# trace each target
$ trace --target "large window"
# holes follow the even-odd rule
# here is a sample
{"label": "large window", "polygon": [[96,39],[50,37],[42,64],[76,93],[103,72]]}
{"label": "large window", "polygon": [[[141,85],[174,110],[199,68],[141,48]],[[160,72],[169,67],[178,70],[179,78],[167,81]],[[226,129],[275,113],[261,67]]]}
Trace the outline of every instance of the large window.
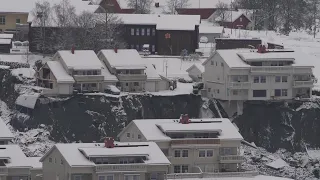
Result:
{"label": "large window", "polygon": [[259,76],[254,76],[254,83],[259,83]]}
{"label": "large window", "polygon": [[220,148],[220,155],[233,155],[232,150],[234,148]]}
{"label": "large window", "polygon": [[288,90],[286,89],[275,89],[275,96],[278,97],[283,96],[284,97],[288,96]]}
{"label": "large window", "polygon": [[145,29],[143,27],[141,30],[141,36],[144,36],[145,34]]}
{"label": "large window", "polygon": [[205,150],[199,150],[199,157],[205,157],[206,156],[205,152],[206,154]]}
{"label": "large window", "polygon": [[147,36],[150,36],[150,28],[147,28]]}
{"label": "large window", "polygon": [[281,76],[276,76],[275,78],[275,82],[279,83],[280,81],[281,83]]}
{"label": "large window", "polygon": [[284,82],[282,83],[288,82],[288,77],[286,76],[276,76],[275,78],[275,82],[277,83]]}
{"label": "large window", "polygon": [[140,35],[139,28],[136,28],[136,35],[139,36]]}
{"label": "large window", "polygon": [[199,157],[212,157],[213,155],[213,149],[208,149],[210,150],[199,150]]}
{"label": "large window", "polygon": [[175,150],[174,153],[174,157],[185,157],[183,158],[188,157],[188,150]]}
{"label": "large window", "polygon": [[174,168],[174,173],[188,173],[189,169],[188,170],[188,165],[175,165]]}
{"label": "large window", "polygon": [[266,93],[267,95],[266,91],[267,90],[253,90],[253,97],[266,97]]}
{"label": "large window", "polygon": [[21,20],[20,19],[16,19],[16,23],[19,24],[20,24]]}
{"label": "large window", "polygon": [[134,36],[134,28],[131,28],[131,35]]}
{"label": "large window", "polygon": [[114,175],[112,174],[108,175],[102,175],[98,177],[98,180],[114,180]]}
{"label": "large window", "polygon": [[277,97],[281,96],[281,90],[279,89],[275,89],[275,96]]}
{"label": "large window", "polygon": [[125,178],[123,179],[128,180],[140,180],[140,175],[136,175],[132,174],[128,175],[125,174],[124,176]]}
{"label": "large window", "polygon": [[253,78],[253,82],[256,83],[266,83],[266,76],[254,76]]}
{"label": "large window", "polygon": [[266,76],[260,76],[260,83],[266,83]]}
{"label": "large window", "polygon": [[6,24],[6,20],[5,16],[0,16],[0,25],[5,25]]}

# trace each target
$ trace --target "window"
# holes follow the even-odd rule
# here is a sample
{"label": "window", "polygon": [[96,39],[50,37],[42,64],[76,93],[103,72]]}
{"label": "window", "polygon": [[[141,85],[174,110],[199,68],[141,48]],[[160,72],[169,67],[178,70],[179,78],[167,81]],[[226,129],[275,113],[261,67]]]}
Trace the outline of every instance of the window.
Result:
{"label": "window", "polygon": [[127,133],[127,138],[130,138],[130,133]]}
{"label": "window", "polygon": [[211,88],[208,88],[208,92],[211,92]]}
{"label": "window", "polygon": [[266,90],[253,90],[253,97],[266,97]]}
{"label": "window", "polygon": [[52,158],[50,156],[49,161],[50,162],[52,163]]}
{"label": "window", "polygon": [[92,83],[91,86],[92,87],[94,88],[98,86],[97,85],[96,83]]}
{"label": "window", "polygon": [[180,166],[174,166],[174,173],[181,173],[180,168]]}
{"label": "window", "polygon": [[20,24],[21,20],[20,19],[16,19],[16,23],[19,24]]}
{"label": "window", "polygon": [[[128,83],[126,83],[126,86],[128,86]],[[129,134],[129,136],[130,136],[130,135]]]}
{"label": "window", "polygon": [[221,61],[221,65],[223,68],[224,65]]}
{"label": "window", "polygon": [[152,45],[152,52],[155,52],[155,45]]}
{"label": "window", "polygon": [[134,36],[134,28],[131,28],[131,35]]}
{"label": "window", "polygon": [[220,92],[218,88],[217,90],[217,94],[221,93]]}
{"label": "window", "polygon": [[74,178],[74,180],[82,180],[82,176],[80,175],[75,175]]}
{"label": "window", "polygon": [[280,81],[281,83],[281,76],[276,76],[275,78],[275,82],[279,83]]}
{"label": "window", "polygon": [[87,71],[87,75],[92,75],[92,71]]}
{"label": "window", "polygon": [[220,155],[232,155],[232,148],[220,148]]}
{"label": "window", "polygon": [[211,65],[214,65],[214,63],[215,62],[211,61]]}
{"label": "window", "polygon": [[137,139],[141,139],[141,135],[139,133],[137,137],[139,138]]}
{"label": "window", "polygon": [[112,175],[102,175],[104,176],[100,176],[99,175],[98,180],[113,180],[114,178],[114,176]]}
{"label": "window", "polygon": [[141,35],[144,36],[145,34],[145,29],[143,27],[141,30]]}
{"label": "window", "polygon": [[259,83],[259,76],[254,76],[254,83]]}
{"label": "window", "polygon": [[286,76],[282,76],[282,82],[287,82],[288,81],[288,77]]}
{"label": "window", "polygon": [[282,96],[288,96],[288,90],[286,89],[282,89]]}
{"label": "window", "polygon": [[184,173],[188,173],[188,165],[182,165],[181,169],[183,170],[180,172]]}
{"label": "window", "polygon": [[181,155],[181,151],[179,150],[175,150],[174,153],[174,157],[180,157]]}
{"label": "window", "polygon": [[5,16],[0,16],[0,25],[5,25],[6,23],[6,21]]}
{"label": "window", "polygon": [[238,95],[238,90],[233,90],[233,95]]}
{"label": "window", "polygon": [[174,168],[174,173],[188,173],[188,165],[175,165]]}
{"label": "window", "polygon": [[152,31],[152,36],[155,36],[156,32],[155,28],[153,28]]}
{"label": "window", "polygon": [[281,90],[279,89],[275,89],[275,95],[274,93],[275,97],[277,97],[281,96]]}
{"label": "window", "polygon": [[136,45],[136,50],[139,51],[140,50],[139,45]]}
{"label": "window", "polygon": [[126,158],[121,158],[119,161],[120,164],[128,164],[128,159]]}
{"label": "window", "polygon": [[139,28],[136,28],[136,35],[139,36],[140,34]]}
{"label": "window", "polygon": [[205,157],[206,155],[206,151],[204,150],[199,150],[199,157]]}
{"label": "window", "polygon": [[243,18],[241,17],[239,19],[241,23],[243,20]]}
{"label": "window", "polygon": [[62,158],[60,161],[61,166],[62,165],[64,164]]}
{"label": "window", "polygon": [[147,36],[150,36],[150,28],[147,28]]}
{"label": "window", "polygon": [[102,158],[96,158],[96,162],[94,163],[99,164],[103,164],[103,162]]}
{"label": "window", "polygon": [[266,83],[266,76],[260,76],[260,83]]}
{"label": "window", "polygon": [[125,178],[123,179],[128,180],[140,180],[140,175],[124,175]]}
{"label": "window", "polygon": [[207,150],[207,157],[213,157],[213,150]]}
{"label": "window", "polygon": [[99,175],[98,180],[105,180],[105,176],[100,176]]}
{"label": "window", "polygon": [[182,157],[188,157],[188,150],[182,150]]}
{"label": "window", "polygon": [[134,86],[139,86],[139,82],[134,82]]}

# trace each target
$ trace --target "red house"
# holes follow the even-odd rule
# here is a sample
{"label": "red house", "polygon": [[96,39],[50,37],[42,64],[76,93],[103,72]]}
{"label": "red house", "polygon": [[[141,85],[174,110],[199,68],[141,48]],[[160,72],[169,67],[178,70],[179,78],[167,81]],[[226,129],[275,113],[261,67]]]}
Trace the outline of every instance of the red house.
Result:
{"label": "red house", "polygon": [[215,9],[213,8],[184,8],[180,9],[178,8],[175,10],[179,13],[177,14],[186,15],[200,15],[201,19],[208,19],[215,11]]}
{"label": "red house", "polygon": [[217,22],[218,23],[222,26],[226,28],[239,29],[247,29],[248,26],[251,21],[249,17],[242,12],[240,11],[225,11],[222,16],[222,14],[218,15],[217,13],[219,12],[214,13],[209,17],[209,21]]}

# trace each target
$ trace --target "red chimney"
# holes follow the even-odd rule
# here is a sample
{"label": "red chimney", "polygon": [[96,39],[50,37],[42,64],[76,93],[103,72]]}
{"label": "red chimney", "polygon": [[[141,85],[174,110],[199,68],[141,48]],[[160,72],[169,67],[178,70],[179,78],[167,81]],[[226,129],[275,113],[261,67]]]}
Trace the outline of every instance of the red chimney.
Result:
{"label": "red chimney", "polygon": [[118,52],[118,48],[114,48],[114,52],[117,53]]}
{"label": "red chimney", "polygon": [[267,52],[266,47],[267,46],[259,44],[258,47],[258,53],[266,53]]}
{"label": "red chimney", "polygon": [[114,138],[112,137],[106,137],[104,141],[106,149],[107,148],[114,148]]}
{"label": "red chimney", "polygon": [[72,54],[74,54],[75,50],[74,46],[72,46],[71,51]]}
{"label": "red chimney", "polygon": [[180,123],[183,124],[189,124],[189,119],[188,114],[183,115],[183,113],[180,118]]}

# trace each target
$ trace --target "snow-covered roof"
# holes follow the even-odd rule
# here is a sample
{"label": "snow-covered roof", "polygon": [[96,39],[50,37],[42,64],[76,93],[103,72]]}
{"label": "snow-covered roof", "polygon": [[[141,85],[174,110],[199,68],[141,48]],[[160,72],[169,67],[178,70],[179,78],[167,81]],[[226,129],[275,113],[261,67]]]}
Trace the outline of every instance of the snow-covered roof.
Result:
{"label": "snow-covered roof", "polygon": [[246,52],[244,53],[238,53],[238,54],[242,60],[250,62],[257,61],[291,61],[291,62],[295,61],[295,57],[293,53],[284,52],[270,53],[264,53],[250,52]]}
{"label": "snow-covered roof", "polygon": [[102,76],[104,76],[104,81],[109,82],[117,82],[118,80],[118,79],[115,75],[111,74],[109,70],[104,63],[105,62],[101,62],[102,66],[101,73]]}
{"label": "snow-covered roof", "polygon": [[118,18],[120,18],[124,24],[139,25],[156,25],[156,29],[159,30],[186,30],[188,31],[195,30],[195,26],[200,24],[200,15],[171,15],[163,14],[159,15],[155,14],[117,14]]}
{"label": "snow-covered roof", "polygon": [[27,157],[27,159],[30,165],[33,169],[42,169],[42,163],[40,161],[41,157]]}
{"label": "snow-covered roof", "polygon": [[[205,61],[203,65],[207,63],[207,61],[213,59],[213,61],[216,56],[220,56],[226,63],[230,68],[247,68],[251,67],[250,65],[244,62],[238,54],[253,53],[252,57],[254,57],[258,58],[259,56],[263,57],[265,56],[276,57],[278,53],[279,54],[282,54],[282,53],[278,52],[259,53],[254,50],[254,52],[249,52],[252,50],[248,49],[227,49],[225,50],[216,50],[216,53]],[[316,57],[308,55],[308,54],[302,52],[298,52],[297,51],[293,52],[283,52],[283,56],[283,58],[286,56],[290,58],[294,58],[295,59],[294,64],[291,65],[294,66],[304,66],[313,67],[313,65],[309,62],[313,62],[311,61],[305,61],[306,58],[311,59],[315,59]],[[270,55],[265,55],[268,54]],[[248,57],[249,59],[249,54]]]}
{"label": "snow-covered roof", "polygon": [[60,55],[62,61],[64,62],[69,69],[78,70],[100,70],[102,69],[102,65],[100,61],[97,56],[93,50],[75,50],[73,55],[71,51],[72,50],[63,50],[56,53]]}
{"label": "snow-covered roof", "polygon": [[111,49],[100,50],[99,54],[101,53],[107,60],[111,67],[118,69],[146,69],[146,65],[143,61],[137,50],[133,49],[118,49],[116,54],[115,50]]}
{"label": "snow-covered roof", "polygon": [[35,106],[38,98],[41,95],[38,93],[35,93],[31,94],[23,94],[19,96],[16,100],[16,105],[22,106],[27,108],[34,109]]}
{"label": "snow-covered roof", "polygon": [[8,127],[5,123],[1,117],[0,120],[0,140],[10,140],[14,138],[13,134],[11,132]]}
{"label": "snow-covered roof", "polygon": [[5,166],[9,168],[13,168],[18,167],[16,168],[22,167],[31,168],[32,166],[30,162],[29,163],[27,158],[19,146],[20,145],[15,145],[11,144],[13,145],[0,145],[0,158],[4,158],[9,159],[9,163],[6,163]]}
{"label": "snow-covered roof", "polygon": [[276,169],[281,169],[281,168],[289,166],[285,161],[280,158],[278,159],[277,159],[274,161],[270,163],[266,164],[266,166]]}
{"label": "snow-covered roof", "polygon": [[194,64],[187,69],[186,71],[189,72],[191,69],[196,68],[202,73],[206,70],[205,69],[203,65],[197,63],[195,64]]}
{"label": "snow-covered roof", "polygon": [[197,8],[201,9],[212,8],[216,8],[218,3],[222,2],[225,3],[229,5],[231,4],[232,0],[189,0],[188,2],[189,6],[183,9],[188,9]]}
{"label": "snow-covered roof", "polygon": [[[133,120],[128,126],[132,123],[135,124],[140,131],[148,141],[169,141],[172,139],[161,131],[163,130],[170,132],[199,132],[209,131],[212,132],[220,132],[218,139],[231,139],[242,140],[243,138],[241,135],[230,121],[229,119],[219,118],[213,118],[211,119],[190,119],[191,122],[203,122],[201,123],[195,123],[183,124],[179,123],[179,120],[175,119],[153,119]],[[119,136],[126,131],[125,129],[118,135]]]}
{"label": "snow-covered roof", "polygon": [[158,73],[154,67],[151,63],[146,62],[146,68],[145,72],[147,76],[147,81],[150,80],[161,80],[161,78]]}
{"label": "snow-covered roof", "polygon": [[58,83],[73,83],[75,82],[72,76],[69,75],[63,67],[59,61],[47,61],[46,63],[48,66],[51,72],[52,72],[56,79]]}
{"label": "snow-covered roof", "polygon": [[0,39],[12,39],[13,38],[13,34],[0,34]]}
{"label": "snow-covered roof", "polygon": [[222,34],[224,30],[224,27],[222,26],[214,26],[200,25],[199,28],[199,33],[208,34]]}
{"label": "snow-covered roof", "polygon": [[125,143],[115,142],[115,145],[121,146],[139,146],[137,147],[125,147],[105,148],[103,143],[83,143],[61,144],[56,144],[46,155],[41,158],[42,162],[50,152],[56,147],[70,166],[95,166],[95,163],[87,159],[85,155],[90,156],[98,157],[111,156],[122,157],[127,156],[133,154],[147,155],[147,160],[144,160],[145,164],[164,164],[169,165],[170,163],[158,146],[153,142],[135,142]]}
{"label": "snow-covered roof", "polygon": [[1,39],[0,37],[0,44],[11,44],[11,39]]}

